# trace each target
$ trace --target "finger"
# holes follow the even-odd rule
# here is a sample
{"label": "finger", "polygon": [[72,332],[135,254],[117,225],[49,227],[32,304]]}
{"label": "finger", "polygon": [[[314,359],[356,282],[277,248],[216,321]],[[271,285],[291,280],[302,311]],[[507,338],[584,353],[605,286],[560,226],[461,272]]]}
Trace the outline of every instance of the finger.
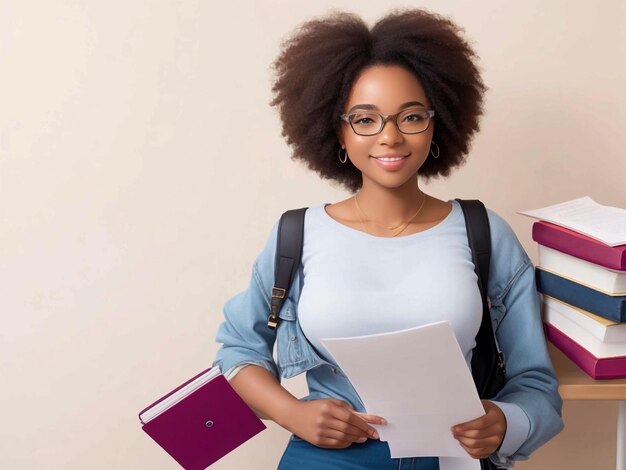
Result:
{"label": "finger", "polygon": [[379,435],[377,430],[373,427],[364,419],[355,412],[351,412],[347,422],[349,424],[356,427],[366,433],[370,437],[374,439],[379,439]]}
{"label": "finger", "polygon": [[365,421],[370,424],[374,424],[383,425],[387,424],[387,421],[383,418],[379,416],[358,412],[352,412],[355,414],[360,417]]}
{"label": "finger", "polygon": [[353,442],[357,442],[361,443],[366,441],[368,437],[365,433],[357,428],[349,427],[349,429],[345,430],[345,424],[339,421],[335,421],[327,424],[329,425],[322,432],[323,436],[321,438],[337,440],[338,441]]}
{"label": "finger", "polygon": [[383,418],[378,416],[357,412],[347,403],[336,399],[331,399],[332,402],[342,408],[346,412],[340,412],[335,415],[338,419],[358,428],[367,434],[371,439],[379,439],[379,435],[377,430],[368,424],[366,417],[371,420],[375,424],[386,424],[386,420]]}
{"label": "finger", "polygon": [[451,430],[454,433],[459,433],[477,429],[483,429],[492,426],[498,422],[498,416],[496,412],[489,412],[484,415],[480,417],[470,421],[453,426]]}
{"label": "finger", "polygon": [[504,433],[504,429],[499,423],[495,423],[491,425],[484,428],[478,429],[471,429],[458,431],[453,431],[453,435],[458,436],[477,439],[484,438],[494,435],[500,435]]}
{"label": "finger", "polygon": [[463,445],[469,448],[474,449],[486,449],[486,448],[494,450],[496,449],[498,445],[500,440],[498,436],[491,436],[479,439],[475,439],[463,437],[458,437],[457,440]]}
{"label": "finger", "polygon": [[[350,405],[345,402],[335,399],[325,399],[323,405],[322,412],[327,418],[337,420],[358,426],[358,423],[352,421],[355,413]],[[366,433],[368,424],[361,420],[361,427]]]}
{"label": "finger", "polygon": [[379,438],[376,429],[371,426],[356,412],[344,402],[336,401],[341,405],[333,410],[333,417],[339,420],[347,423],[361,430],[369,436],[375,439]]}
{"label": "finger", "polygon": [[360,437],[352,436],[348,436],[343,432],[328,427],[326,422],[323,427],[317,430],[315,434],[306,439],[310,443],[317,447],[334,448],[346,448],[354,442],[364,442],[368,439],[364,436]]}
{"label": "finger", "polygon": [[495,449],[485,448],[479,448],[469,447],[460,443],[464,450],[468,453],[470,457],[477,459],[485,459],[495,452]]}
{"label": "finger", "polygon": [[[318,438],[314,444],[319,445],[319,439],[326,436],[325,429],[333,429],[341,434],[332,437],[352,441],[368,436],[368,429],[362,430],[356,427],[352,424],[347,422],[353,417],[352,409],[348,404],[336,399],[324,399],[315,404],[319,407],[319,414],[317,423],[318,431]],[[346,434],[351,435],[346,439],[342,436]],[[363,420],[363,426],[368,426]]]}
{"label": "finger", "polygon": [[493,447],[495,450],[500,442],[500,438],[497,436],[489,436],[481,439],[473,439],[466,437],[458,437],[455,439],[465,446],[469,447],[473,449],[489,448]]}
{"label": "finger", "polygon": [[468,454],[469,455],[473,458],[477,459],[481,459],[489,457],[491,454],[488,449],[478,449],[468,448],[468,447],[461,444],[461,445]]}
{"label": "finger", "polygon": [[323,448],[346,448],[352,445],[352,441],[347,441],[338,439],[328,438],[322,438],[317,446]]}
{"label": "finger", "polygon": [[329,422],[328,427],[340,432],[344,433],[349,438],[355,441],[364,437],[369,437],[375,439],[379,438],[378,434],[376,430],[372,428],[373,432],[368,431],[370,430],[365,430],[359,427],[355,426],[349,422],[344,421],[337,419]]}

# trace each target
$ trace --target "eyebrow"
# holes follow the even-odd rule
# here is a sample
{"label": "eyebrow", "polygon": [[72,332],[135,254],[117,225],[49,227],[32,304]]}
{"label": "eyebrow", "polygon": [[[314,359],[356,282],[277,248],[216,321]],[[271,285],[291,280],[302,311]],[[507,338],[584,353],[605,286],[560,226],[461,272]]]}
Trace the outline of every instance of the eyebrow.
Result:
{"label": "eyebrow", "polygon": [[[370,104],[358,104],[349,109],[348,114],[357,109],[372,110],[378,110],[377,106]],[[410,101],[404,103],[400,105],[399,110],[402,110],[412,106],[419,106],[426,107],[424,104],[418,101]]]}

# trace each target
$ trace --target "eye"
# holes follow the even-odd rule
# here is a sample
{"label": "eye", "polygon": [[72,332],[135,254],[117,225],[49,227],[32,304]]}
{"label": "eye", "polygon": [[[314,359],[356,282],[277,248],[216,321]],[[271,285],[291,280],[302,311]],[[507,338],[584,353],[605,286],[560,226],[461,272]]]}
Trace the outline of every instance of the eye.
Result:
{"label": "eye", "polygon": [[427,118],[426,117],[426,113],[417,111],[410,111],[402,116],[402,121],[407,122],[418,122],[422,121]]}
{"label": "eye", "polygon": [[370,126],[375,124],[380,121],[380,116],[370,113],[356,113],[351,116],[353,125],[364,126]]}

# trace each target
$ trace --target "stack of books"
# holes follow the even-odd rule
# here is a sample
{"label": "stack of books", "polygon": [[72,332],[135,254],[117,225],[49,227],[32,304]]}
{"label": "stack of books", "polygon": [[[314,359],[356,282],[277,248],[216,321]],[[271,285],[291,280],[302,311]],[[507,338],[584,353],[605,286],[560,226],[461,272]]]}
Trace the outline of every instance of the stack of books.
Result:
{"label": "stack of books", "polygon": [[547,338],[559,349],[583,370],[594,379],[626,378],[626,238],[623,233],[626,228],[626,210],[598,205],[588,197],[539,210],[522,213],[541,219],[533,224],[532,237],[538,243],[539,265],[536,270],[537,289],[543,294],[543,318]]}

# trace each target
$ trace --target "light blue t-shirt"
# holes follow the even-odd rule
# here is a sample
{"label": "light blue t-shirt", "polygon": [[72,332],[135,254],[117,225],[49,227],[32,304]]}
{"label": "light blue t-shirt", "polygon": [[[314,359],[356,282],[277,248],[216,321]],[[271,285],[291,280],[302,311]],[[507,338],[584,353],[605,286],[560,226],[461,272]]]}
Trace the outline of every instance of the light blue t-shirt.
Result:
{"label": "light blue t-shirt", "polygon": [[304,280],[298,307],[298,317],[303,333],[325,359],[333,360],[321,343],[320,339],[366,335],[395,331],[444,320],[450,322],[469,367],[477,333],[482,319],[482,305],[470,249],[468,244],[463,213],[459,205],[454,202],[451,212],[437,225],[419,233],[393,238],[377,237],[344,225],[330,217],[323,206],[311,208],[306,213],[302,261]]}

